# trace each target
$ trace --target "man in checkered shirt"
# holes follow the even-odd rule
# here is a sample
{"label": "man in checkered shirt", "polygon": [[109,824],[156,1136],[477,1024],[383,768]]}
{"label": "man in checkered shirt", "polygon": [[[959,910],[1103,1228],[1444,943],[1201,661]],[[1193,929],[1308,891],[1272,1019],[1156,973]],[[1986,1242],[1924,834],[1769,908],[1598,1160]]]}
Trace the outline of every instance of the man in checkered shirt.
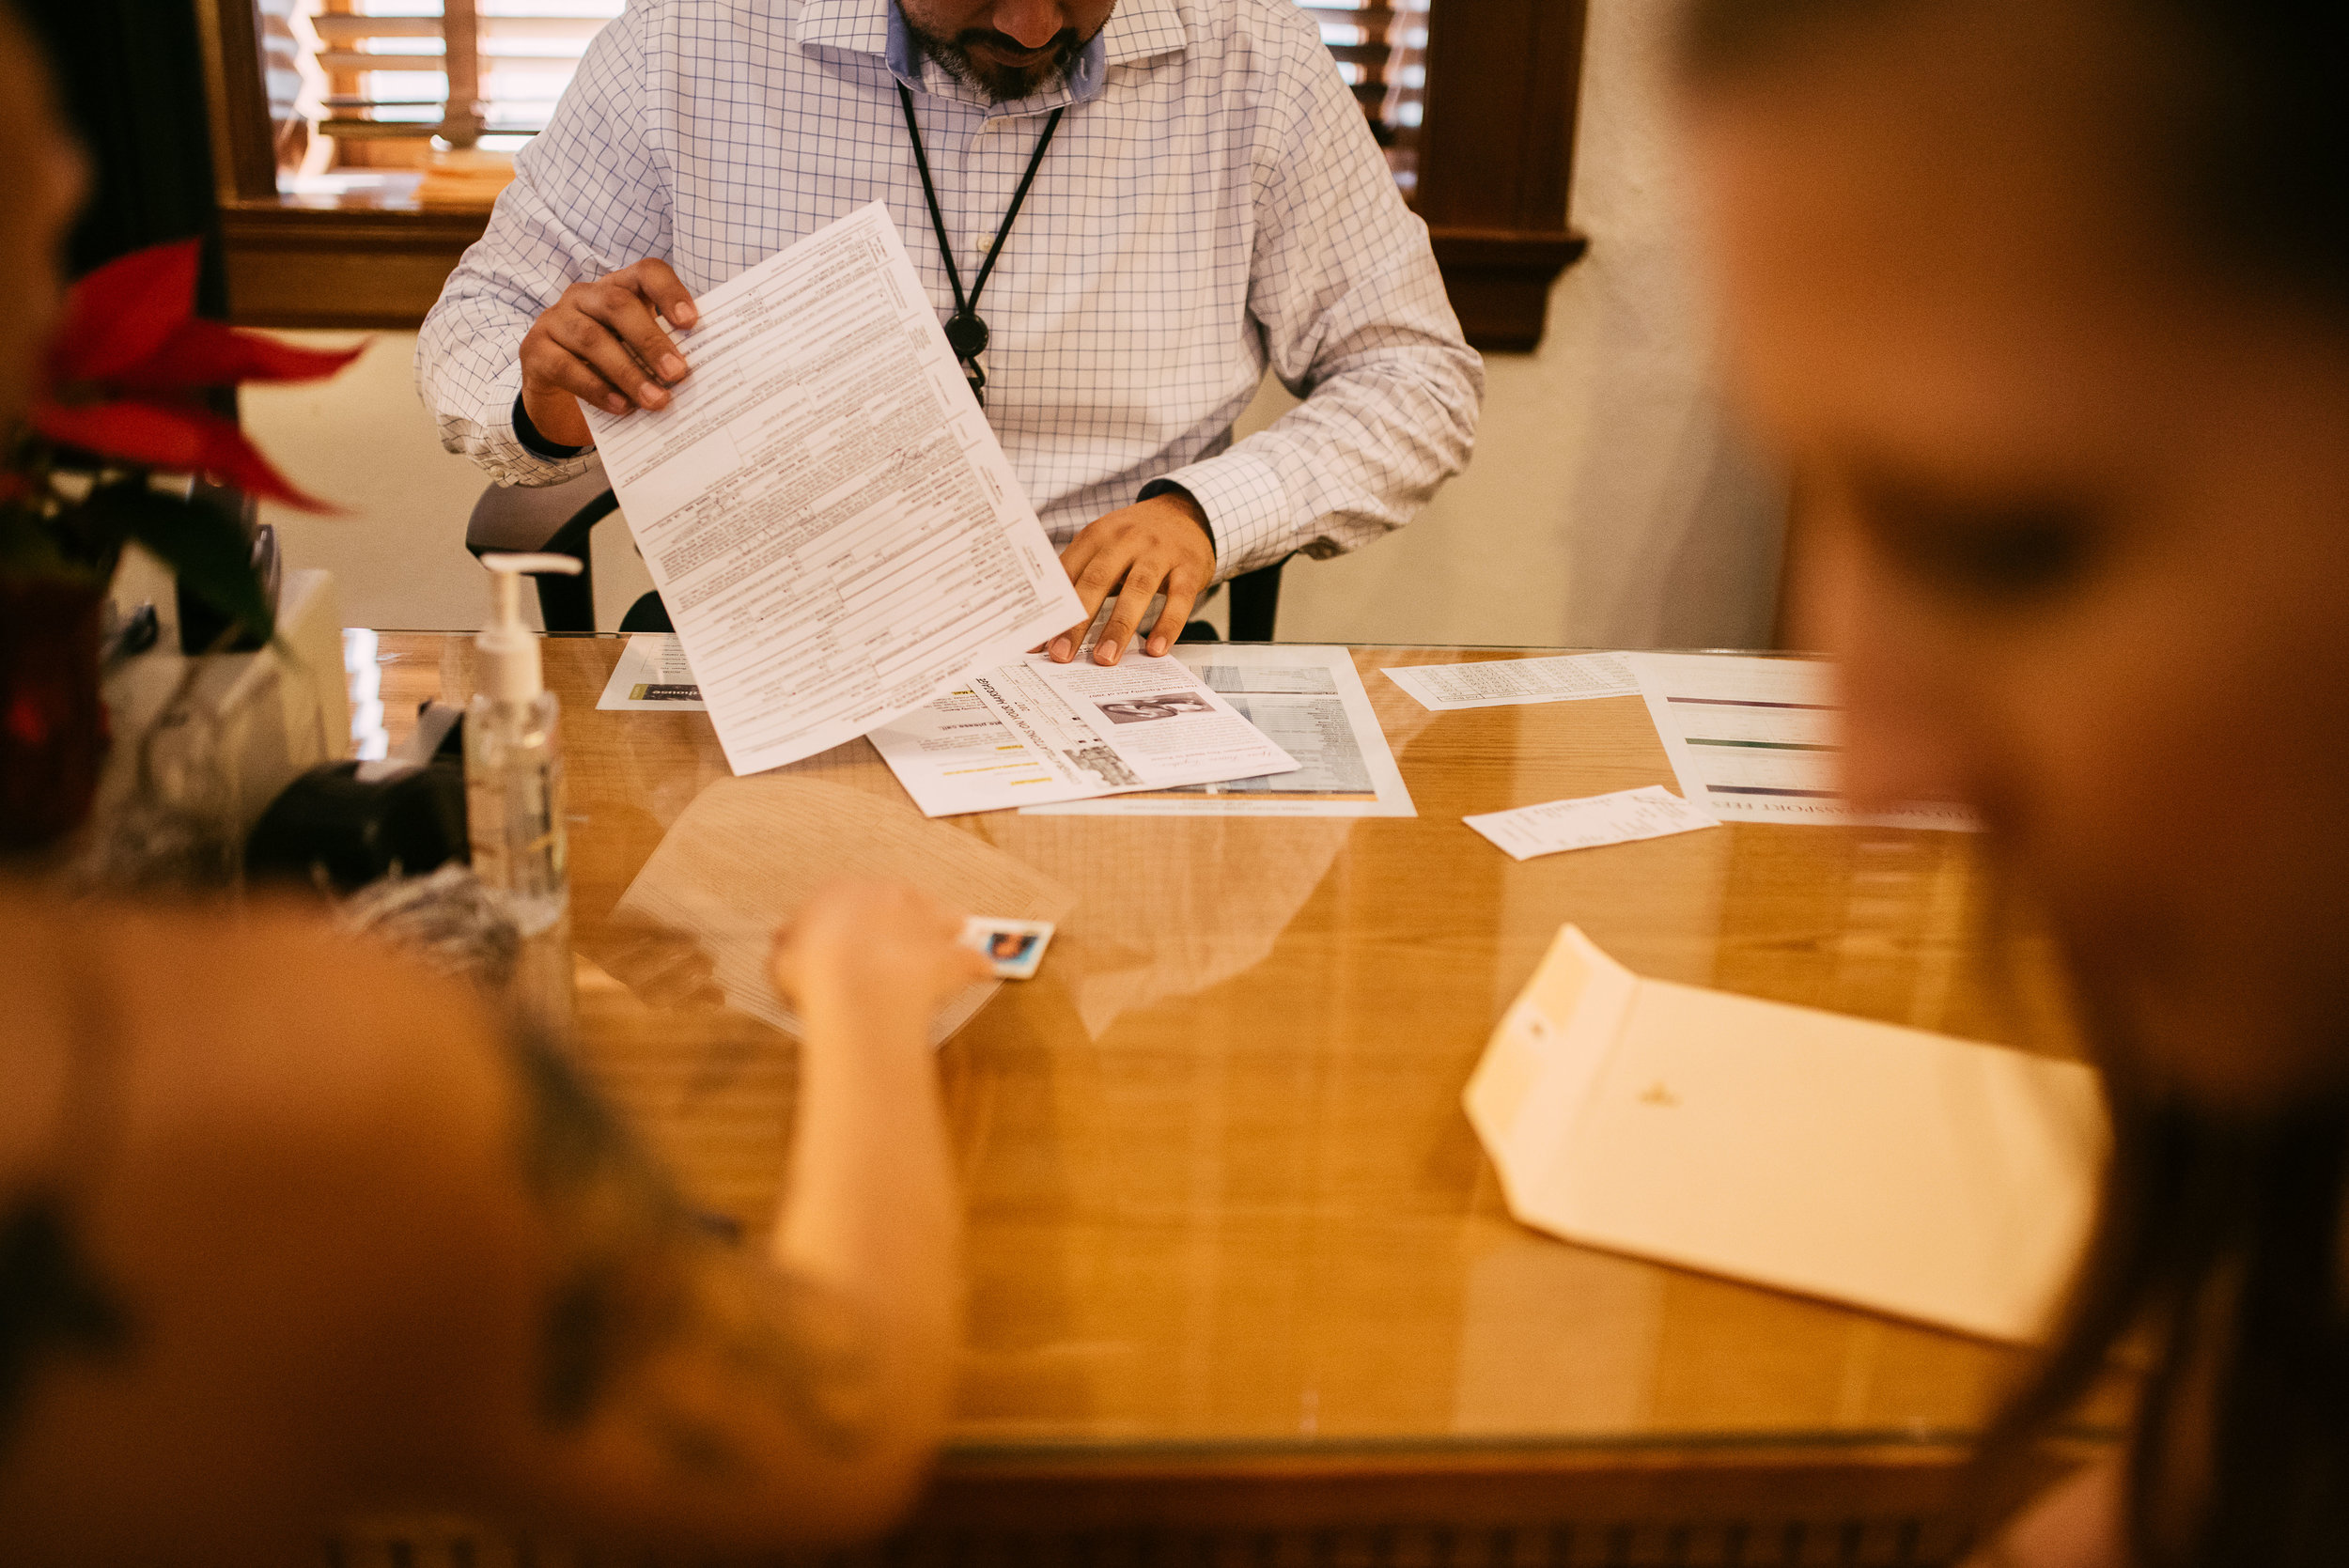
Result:
{"label": "man in checkered shirt", "polygon": [[[1403,525],[1466,460],[1481,408],[1482,364],[1462,339],[1420,221],[1406,209],[1349,89],[1295,0],[634,0],[592,43],[570,87],[425,324],[416,359],[420,389],[451,449],[470,454],[502,483],[551,484],[580,473],[591,437],[579,401],[658,410],[688,367],[662,325],[691,326],[693,297],[877,198],[888,205],[944,319],[952,299],[898,89],[910,88],[949,240],[966,287],[988,253],[1052,110],[1066,109],[976,309],[988,324],[986,411],[1091,615],[1114,592],[1118,602],[1094,657],[1113,664],[1139,634],[1162,654],[1208,585],[1289,556],[1333,556]],[[1269,368],[1303,403],[1266,431],[1234,445],[1231,429]],[[1050,644],[1054,659],[1073,658],[1082,624]]]}

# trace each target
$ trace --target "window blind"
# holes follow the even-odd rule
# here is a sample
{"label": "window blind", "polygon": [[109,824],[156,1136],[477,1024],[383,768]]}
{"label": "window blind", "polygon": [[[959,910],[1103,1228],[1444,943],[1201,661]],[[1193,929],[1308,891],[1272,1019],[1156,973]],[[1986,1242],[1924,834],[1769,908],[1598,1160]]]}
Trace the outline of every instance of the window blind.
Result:
{"label": "window blind", "polygon": [[[544,126],[592,36],[622,9],[624,0],[260,0],[265,16],[281,12],[266,64],[273,104],[299,87],[306,121],[333,146],[332,163],[345,167],[412,163],[434,139],[452,147],[512,151]],[[1408,186],[1408,145],[1419,122],[1420,67],[1428,0],[1301,0]],[[307,59],[296,59],[298,39],[308,46]]]}

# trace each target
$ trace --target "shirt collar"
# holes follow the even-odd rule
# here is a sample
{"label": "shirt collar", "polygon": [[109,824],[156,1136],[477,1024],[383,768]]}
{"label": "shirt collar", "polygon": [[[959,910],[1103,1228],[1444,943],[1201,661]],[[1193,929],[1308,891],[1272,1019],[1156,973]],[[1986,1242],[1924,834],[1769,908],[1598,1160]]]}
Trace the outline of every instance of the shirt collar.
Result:
{"label": "shirt collar", "polygon": [[[894,77],[916,89],[922,86],[924,60],[894,0],[802,0],[794,34],[800,44],[823,46],[882,56]],[[1086,102],[1099,95],[1108,66],[1135,63],[1187,50],[1190,39],[1175,0],[1121,0],[1105,29],[1090,42],[1072,66],[1067,82],[1070,102]]]}

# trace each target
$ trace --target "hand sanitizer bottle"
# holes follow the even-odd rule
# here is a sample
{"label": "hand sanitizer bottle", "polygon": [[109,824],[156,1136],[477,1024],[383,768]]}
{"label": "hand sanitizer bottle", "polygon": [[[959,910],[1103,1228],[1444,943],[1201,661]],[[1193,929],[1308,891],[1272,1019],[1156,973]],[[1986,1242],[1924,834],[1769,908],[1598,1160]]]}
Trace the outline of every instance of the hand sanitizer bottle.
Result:
{"label": "hand sanitizer bottle", "polygon": [[519,927],[521,941],[512,1000],[522,1019],[558,1037],[568,1033],[574,1015],[575,986],[570,942],[565,788],[557,698],[544,689],[539,639],[521,622],[521,579],[526,572],[579,573],[578,560],[557,554],[490,554],[481,557],[491,575],[491,617],[477,638],[477,687],[464,722],[464,752],[468,827],[474,873],[505,903]]}

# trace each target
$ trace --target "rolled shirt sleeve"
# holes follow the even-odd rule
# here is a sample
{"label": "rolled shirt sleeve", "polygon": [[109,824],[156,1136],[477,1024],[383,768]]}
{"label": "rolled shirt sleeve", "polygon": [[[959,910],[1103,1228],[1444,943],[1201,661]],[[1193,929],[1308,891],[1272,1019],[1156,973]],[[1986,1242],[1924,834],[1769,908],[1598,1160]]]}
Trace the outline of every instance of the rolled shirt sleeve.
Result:
{"label": "rolled shirt sleeve", "polygon": [[1315,35],[1306,49],[1283,52],[1290,79],[1276,84],[1270,163],[1262,175],[1250,281],[1250,314],[1263,330],[1271,372],[1302,403],[1263,432],[1170,473],[1151,489],[1179,485],[1207,512],[1221,581],[1301,552],[1317,560],[1350,551],[1408,523],[1468,460],[1481,412],[1485,379],[1481,358],[1464,341],[1422,221],[1408,209],[1357,104]]}
{"label": "rolled shirt sleeve", "polygon": [[467,250],[420,331],[414,365],[419,395],[435,416],[443,446],[472,458],[501,484],[546,485],[575,477],[592,460],[584,448],[568,458],[547,456],[524,443],[514,426],[522,380],[519,350],[533,323],[572,283],[606,274],[645,257],[667,255],[670,234],[668,190],[649,132],[639,8],[632,8],[599,32],[545,131],[516,157],[516,177],[499,197],[483,239]]}

